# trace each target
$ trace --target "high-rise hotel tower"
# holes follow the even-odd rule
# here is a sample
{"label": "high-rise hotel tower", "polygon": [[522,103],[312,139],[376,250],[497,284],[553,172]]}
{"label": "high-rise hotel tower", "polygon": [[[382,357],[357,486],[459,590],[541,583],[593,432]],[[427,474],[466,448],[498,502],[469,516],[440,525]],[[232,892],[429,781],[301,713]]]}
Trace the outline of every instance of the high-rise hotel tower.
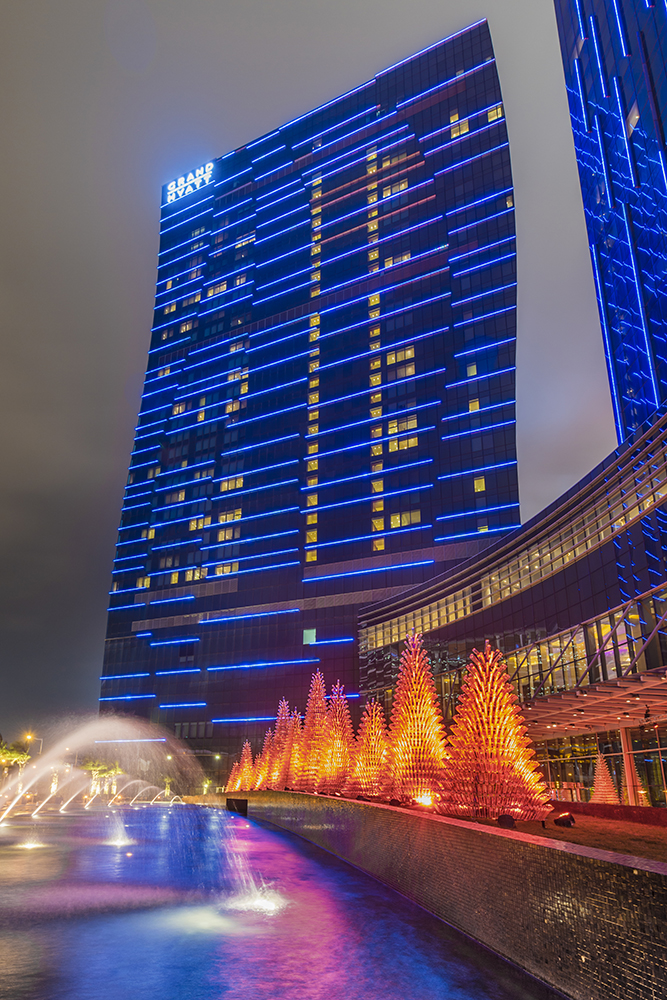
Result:
{"label": "high-rise hotel tower", "polygon": [[555,5],[590,246],[618,437],[621,443],[667,400],[667,71],[667,8],[661,0],[555,0]]}
{"label": "high-rise hotel tower", "polygon": [[452,566],[519,522],[515,436],[516,259],[513,191],[505,114],[488,25],[483,21],[385,71],[334,101],[164,186],[154,326],[114,565],[101,703],[103,710],[128,711],[159,720],[203,753],[235,752],[244,737],[259,743],[281,695],[303,710],[312,671],[320,666],[329,685],[339,679],[353,697],[359,693],[355,636],[358,605],[391,596]]}

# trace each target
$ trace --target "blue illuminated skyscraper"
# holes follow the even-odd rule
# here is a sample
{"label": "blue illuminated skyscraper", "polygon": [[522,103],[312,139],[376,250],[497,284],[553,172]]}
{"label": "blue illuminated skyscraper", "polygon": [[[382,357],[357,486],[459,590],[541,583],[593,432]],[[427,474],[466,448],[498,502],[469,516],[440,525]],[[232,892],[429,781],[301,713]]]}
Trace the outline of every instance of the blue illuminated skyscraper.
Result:
{"label": "blue illuminated skyscraper", "polygon": [[665,3],[652,0],[555,0],[556,11],[575,143],[619,442],[635,431],[667,398],[667,161],[665,129],[667,109],[667,14]]}
{"label": "blue illuminated skyscraper", "polygon": [[504,110],[488,25],[483,21],[380,74],[348,94],[164,186],[155,320],[115,559],[101,703],[104,709],[133,711],[163,722],[202,753],[236,751],[244,737],[259,742],[282,694],[303,710],[311,674],[319,666],[329,686],[339,678],[353,696],[358,693],[357,607],[424,581],[474,553],[519,522],[515,435],[516,262],[513,189]]}

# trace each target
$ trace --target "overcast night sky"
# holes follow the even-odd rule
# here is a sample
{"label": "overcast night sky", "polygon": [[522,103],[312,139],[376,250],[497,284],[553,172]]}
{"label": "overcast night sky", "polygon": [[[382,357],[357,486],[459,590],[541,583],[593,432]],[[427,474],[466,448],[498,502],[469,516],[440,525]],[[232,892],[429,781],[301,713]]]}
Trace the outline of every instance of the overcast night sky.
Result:
{"label": "overcast night sky", "polygon": [[519,263],[518,434],[522,514],[525,521],[576,481],[616,446],[567,108],[552,0],[334,0],[63,0],[23,0],[4,6],[0,55],[2,146],[0,177],[3,198],[0,279],[2,342],[0,416],[3,484],[0,503],[0,731],[7,740],[55,715],[96,711],[111,566],[151,327],[161,185],[194,166],[223,154],[363,82],[390,64],[485,16],[490,21],[507,115],[516,194]]}

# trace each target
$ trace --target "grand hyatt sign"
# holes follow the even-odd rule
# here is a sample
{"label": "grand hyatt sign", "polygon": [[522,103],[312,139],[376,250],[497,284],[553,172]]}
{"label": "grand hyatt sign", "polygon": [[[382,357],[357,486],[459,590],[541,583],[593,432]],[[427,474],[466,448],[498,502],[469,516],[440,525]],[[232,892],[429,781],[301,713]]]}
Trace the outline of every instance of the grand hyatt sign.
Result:
{"label": "grand hyatt sign", "polygon": [[213,178],[214,162],[209,162],[184,176],[182,176],[167,185],[167,204],[174,202],[190,194],[211,183]]}

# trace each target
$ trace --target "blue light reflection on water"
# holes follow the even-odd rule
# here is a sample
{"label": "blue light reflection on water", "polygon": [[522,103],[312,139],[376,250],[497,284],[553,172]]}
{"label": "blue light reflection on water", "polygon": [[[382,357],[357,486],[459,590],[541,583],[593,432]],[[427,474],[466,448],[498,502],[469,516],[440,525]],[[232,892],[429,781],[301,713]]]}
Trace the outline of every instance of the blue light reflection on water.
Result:
{"label": "blue light reflection on water", "polygon": [[529,979],[448,929],[445,925],[364,874],[291,835],[218,811],[191,807],[167,809],[154,808],[121,813],[130,844],[117,847],[105,842],[114,826],[105,814],[46,821],[38,827],[40,840],[48,845],[39,851],[19,851],[13,845],[26,835],[9,830],[0,843],[0,1000],[264,1000],[501,1000],[542,1000],[547,994]]}

